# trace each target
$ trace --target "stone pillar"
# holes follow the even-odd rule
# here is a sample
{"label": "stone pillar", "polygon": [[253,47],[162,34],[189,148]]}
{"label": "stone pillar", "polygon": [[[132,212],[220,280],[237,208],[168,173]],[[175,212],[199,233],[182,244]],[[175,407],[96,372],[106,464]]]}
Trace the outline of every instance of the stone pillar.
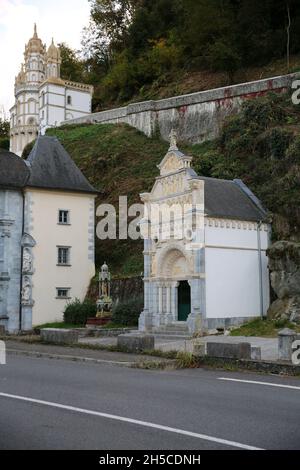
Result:
{"label": "stone pillar", "polygon": [[161,316],[163,313],[163,289],[162,284],[159,284],[158,289],[158,312]]}
{"label": "stone pillar", "polygon": [[169,315],[171,312],[171,288],[168,284],[166,287],[166,313]]}
{"label": "stone pillar", "polygon": [[178,320],[178,288],[179,284],[180,283],[176,282],[172,284],[171,303],[171,311],[173,319],[174,322]]}
{"label": "stone pillar", "polygon": [[202,318],[200,306],[200,279],[194,279],[188,282],[191,288],[191,312],[188,318],[187,322],[190,333],[196,333],[202,331]]}
{"label": "stone pillar", "polygon": [[291,329],[285,328],[278,333],[278,354],[279,360],[292,362],[292,355],[293,351],[292,349],[292,345],[297,338],[297,333]]}

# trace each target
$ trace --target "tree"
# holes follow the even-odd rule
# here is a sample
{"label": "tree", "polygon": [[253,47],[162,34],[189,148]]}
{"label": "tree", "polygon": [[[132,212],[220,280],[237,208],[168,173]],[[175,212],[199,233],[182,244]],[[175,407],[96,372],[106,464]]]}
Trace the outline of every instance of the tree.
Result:
{"label": "tree", "polygon": [[79,59],[77,53],[69,47],[64,42],[58,45],[60,50],[62,62],[61,67],[61,76],[63,79],[70,80],[78,82],[84,82],[84,66],[83,61]]}
{"label": "tree", "polygon": [[9,135],[10,125],[9,121],[5,120],[4,120],[0,118],[0,148],[8,150],[9,148],[10,143],[9,140]]}
{"label": "tree", "polygon": [[91,17],[95,24],[99,29],[102,35],[106,36],[110,42],[114,44],[114,48],[122,44],[125,35],[131,22],[135,9],[143,3],[143,0],[89,0],[91,4]]}

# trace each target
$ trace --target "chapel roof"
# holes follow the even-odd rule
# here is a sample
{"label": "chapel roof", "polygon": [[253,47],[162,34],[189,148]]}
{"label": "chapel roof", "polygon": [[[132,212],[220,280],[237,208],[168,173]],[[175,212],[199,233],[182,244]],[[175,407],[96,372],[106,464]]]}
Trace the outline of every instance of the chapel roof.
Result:
{"label": "chapel roof", "polygon": [[0,188],[15,189],[19,189],[24,187],[29,178],[30,172],[25,162],[19,157],[13,153],[9,152],[10,151],[0,149]]}
{"label": "chapel roof", "polygon": [[204,180],[205,184],[204,186],[205,208],[205,212],[209,217],[225,218],[229,218],[248,221],[258,221],[267,219],[267,212],[263,207],[261,203],[246,185],[240,180],[226,180],[199,176],[196,179]]}
{"label": "chapel roof", "polygon": [[50,189],[90,193],[97,193],[96,189],[90,184],[56,137],[44,136],[39,136],[27,160],[27,164],[30,169],[30,177],[26,186],[46,189]]}

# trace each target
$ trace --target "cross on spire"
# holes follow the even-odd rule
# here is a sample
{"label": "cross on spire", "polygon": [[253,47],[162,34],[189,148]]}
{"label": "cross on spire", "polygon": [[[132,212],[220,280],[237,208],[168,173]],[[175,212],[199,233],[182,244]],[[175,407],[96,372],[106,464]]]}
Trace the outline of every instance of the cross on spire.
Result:
{"label": "cross on spire", "polygon": [[177,131],[176,133],[175,129],[172,129],[169,138],[170,136],[170,146],[169,151],[174,151],[178,150],[177,143]]}

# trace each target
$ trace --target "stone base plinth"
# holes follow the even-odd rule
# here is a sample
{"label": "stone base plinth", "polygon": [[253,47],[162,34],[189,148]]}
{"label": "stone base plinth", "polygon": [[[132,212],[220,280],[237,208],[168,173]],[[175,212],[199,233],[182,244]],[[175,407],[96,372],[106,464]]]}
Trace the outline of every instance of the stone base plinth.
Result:
{"label": "stone base plinth", "polygon": [[50,329],[41,329],[41,339],[43,342],[59,344],[73,344],[78,342],[78,338],[79,334],[78,331],[74,330],[62,329],[52,329],[48,328]]}
{"label": "stone base plinth", "polygon": [[89,326],[104,326],[111,322],[111,317],[104,317],[102,318],[89,318],[86,325]]}
{"label": "stone base plinth", "polygon": [[243,359],[251,359],[251,343],[227,343],[207,342],[207,356],[212,357],[224,358]]}
{"label": "stone base plinth", "polygon": [[118,336],[117,343],[119,348],[123,348],[131,352],[138,352],[148,350],[154,350],[154,346],[155,342],[154,336],[150,335],[138,335],[126,334]]}

